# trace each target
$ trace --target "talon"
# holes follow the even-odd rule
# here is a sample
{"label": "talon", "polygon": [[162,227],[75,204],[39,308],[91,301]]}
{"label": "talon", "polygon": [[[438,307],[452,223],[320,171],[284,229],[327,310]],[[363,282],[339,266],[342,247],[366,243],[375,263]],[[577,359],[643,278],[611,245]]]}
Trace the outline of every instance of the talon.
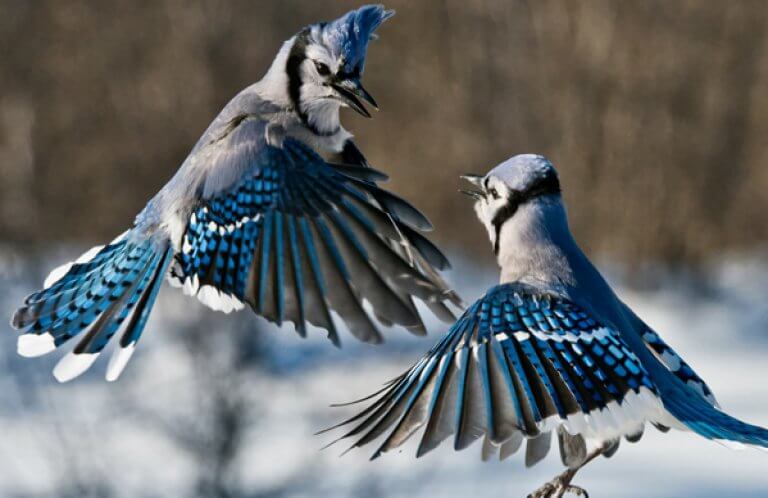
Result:
{"label": "talon", "polygon": [[527,496],[527,498],[550,498],[554,495],[552,494],[557,491],[557,486],[551,482],[548,482],[543,485],[537,489]]}
{"label": "talon", "polygon": [[585,498],[589,498],[589,494],[588,493],[585,489],[578,486],[572,485],[566,485],[564,491],[567,493],[572,493],[576,495],[581,496]]}

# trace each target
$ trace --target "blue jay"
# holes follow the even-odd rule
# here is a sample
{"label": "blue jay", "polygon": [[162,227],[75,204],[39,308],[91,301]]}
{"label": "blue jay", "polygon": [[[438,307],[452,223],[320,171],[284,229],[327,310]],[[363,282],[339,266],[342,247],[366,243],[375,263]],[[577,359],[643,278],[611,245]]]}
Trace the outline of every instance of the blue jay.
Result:
{"label": "blue jay", "polygon": [[574,241],[570,232],[555,167],[540,155],[519,155],[507,160],[484,176],[464,175],[476,188],[463,192],[475,199],[475,212],[486,229],[501,270],[500,282],[466,310],[442,339],[408,371],[385,386],[366,409],[338,426],[354,424],[342,438],[356,437],[353,449],[386,435],[372,458],[397,447],[424,426],[417,457],[427,453],[452,434],[454,449],[461,450],[483,436],[482,456],[485,460],[498,453],[501,460],[516,452],[526,439],[525,464],[529,467],[544,458],[549,451],[552,431],[557,434],[562,462],[568,469],[529,496],[540,498],[562,496],[567,492],[587,495],[584,490],[570,484],[578,469],[599,455],[612,456],[622,437],[633,443],[639,440],[647,421],[663,431],[671,428],[692,431],[704,437],[735,446],[768,447],[768,430],[742,422],[721,411],[710,389],[680,357],[618,297]]}
{"label": "blue jay", "polygon": [[256,313],[277,324],[292,321],[300,335],[305,336],[307,323],[323,328],[336,345],[339,340],[333,311],[362,342],[379,343],[382,339],[370,313],[385,325],[398,324],[422,335],[425,329],[413,299],[423,300],[443,321],[455,319],[447,303],[461,303],[436,272],[450,266],[442,252],[419,232],[431,229],[429,221],[409,203],[376,185],[387,176],[371,168],[339,120],[340,107],[348,107],[370,118],[363,101],[375,107],[376,103],[361,83],[367,47],[377,28],[394,14],[378,4],[355,9],[335,21],[309,25],[284,43],[264,78],[235,95],[209,126],[176,173],[137,217],[132,228],[105,246],[99,246],[51,273],[41,290],[30,295],[11,320],[13,326],[24,331],[18,340],[18,353],[30,357],[45,354],[77,337],[77,345],[55,365],[54,376],[60,381],[67,381],[87,370],[112,337],[119,333],[119,341],[107,369],[107,380],[116,380],[134,351],[164,278],[214,309],[228,312],[250,306]]}

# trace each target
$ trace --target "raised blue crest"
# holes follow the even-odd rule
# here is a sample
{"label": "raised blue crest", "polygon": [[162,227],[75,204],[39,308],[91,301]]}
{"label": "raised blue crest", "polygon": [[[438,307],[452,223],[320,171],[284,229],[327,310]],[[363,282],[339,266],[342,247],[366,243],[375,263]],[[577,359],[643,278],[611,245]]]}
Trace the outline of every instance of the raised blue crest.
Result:
{"label": "raised blue crest", "polygon": [[386,20],[393,16],[395,12],[391,10],[386,10],[383,5],[367,5],[352,11],[337,19],[322,26],[321,34],[325,45],[331,49],[336,57],[343,57],[344,63],[344,71],[352,73],[357,65],[362,73],[368,43],[374,36],[374,31]]}

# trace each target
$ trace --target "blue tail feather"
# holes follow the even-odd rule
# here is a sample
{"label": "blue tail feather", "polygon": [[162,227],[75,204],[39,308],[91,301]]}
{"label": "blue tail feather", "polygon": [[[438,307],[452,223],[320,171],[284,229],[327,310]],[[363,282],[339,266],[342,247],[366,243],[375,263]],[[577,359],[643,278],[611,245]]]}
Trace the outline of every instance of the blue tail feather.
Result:
{"label": "blue tail feather", "polygon": [[82,334],[82,338],[72,351],[59,363],[57,378],[66,381],[84,371],[120,328],[129,320],[122,340],[135,343],[141,333],[166,271],[172,259],[173,251],[167,241],[144,240],[137,241],[124,238],[103,248],[88,261],[72,265],[61,277],[47,288],[33,294],[15,316],[12,324],[25,332],[19,338],[19,352],[26,356],[37,356],[48,352],[66,343],[72,338]]}
{"label": "blue tail feather", "polygon": [[142,334],[145,325],[164,278],[167,269],[173,258],[173,252],[171,248],[168,248],[162,258],[158,258],[159,262],[152,276],[148,291],[142,293],[139,302],[129,323],[121,337],[119,345],[122,347],[126,347],[137,342]]}
{"label": "blue tail feather", "polygon": [[111,264],[102,266],[98,271],[90,272],[88,278],[76,275],[66,274],[61,280],[71,280],[66,291],[60,292],[52,287],[40,292],[39,310],[45,310],[45,313],[34,314],[34,308],[22,308],[17,314],[27,313],[32,320],[14,320],[16,328],[24,328],[31,324],[30,330],[41,332],[47,331],[56,336],[62,336],[69,333],[70,325],[93,306],[100,298],[105,296],[108,288],[118,282],[118,275],[123,275],[124,261],[131,253],[127,251],[116,254],[116,260]]}
{"label": "blue tail feather", "polygon": [[162,254],[155,254],[130,283],[130,287],[121,293],[116,295],[110,306],[98,315],[98,319],[88,331],[87,335],[78,343],[74,350],[78,354],[84,353],[89,354],[98,353],[104,348],[145,293],[146,288],[154,275]]}
{"label": "blue tail feather", "polygon": [[681,388],[671,393],[664,392],[662,397],[665,409],[684,425],[700,435],[709,439],[733,441],[744,444],[768,448],[768,432],[765,428],[749,424],[741,421],[716,408],[692,390],[685,391]]}

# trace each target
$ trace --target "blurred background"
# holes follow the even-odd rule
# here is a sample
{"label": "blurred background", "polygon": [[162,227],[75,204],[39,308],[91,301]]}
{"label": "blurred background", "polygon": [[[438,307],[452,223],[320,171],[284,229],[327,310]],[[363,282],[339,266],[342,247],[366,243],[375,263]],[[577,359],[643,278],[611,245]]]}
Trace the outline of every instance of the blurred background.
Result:
{"label": "blurred background", "polygon": [[[466,298],[475,298],[496,279],[492,253],[468,203],[456,194],[460,172],[484,172],[514,153],[543,152],[559,167],[572,227],[580,243],[601,265],[626,299],[706,378],[724,407],[749,421],[768,425],[768,387],[764,384],[768,317],[768,166],[768,5],[763,1],[672,0],[616,1],[400,0],[387,3],[398,15],[379,30],[380,40],[371,44],[364,81],[382,109],[369,121],[346,111],[344,120],[373,165],[391,175],[389,187],[423,209],[437,226],[433,235],[455,261],[449,279]],[[385,347],[354,345],[348,335],[343,350],[332,349],[318,330],[305,342],[247,313],[224,317],[204,310],[199,303],[166,290],[161,296],[139,350],[120,382],[109,386],[93,371],[70,385],[57,385],[49,372],[56,359],[23,360],[15,356],[15,333],[0,319],[0,497],[284,497],[493,496],[523,496],[560,470],[556,456],[527,472],[518,457],[511,462],[480,464],[478,446],[456,455],[447,446],[416,462],[412,445],[371,464],[359,449],[338,460],[341,446],[317,452],[329,440],[311,434],[353,411],[327,408],[327,403],[360,397],[413,362],[445,328],[433,322],[429,339],[412,339],[402,330],[389,330]],[[307,23],[335,18],[359,3],[321,0],[0,1],[0,314],[8,317],[24,295],[40,285],[48,269],[123,231],[147,200],[169,179],[211,119],[236,92],[262,76],[282,42]],[[578,480],[597,496],[767,496],[767,455],[733,451],[677,432],[662,436],[650,429],[642,442],[588,468]]]}

